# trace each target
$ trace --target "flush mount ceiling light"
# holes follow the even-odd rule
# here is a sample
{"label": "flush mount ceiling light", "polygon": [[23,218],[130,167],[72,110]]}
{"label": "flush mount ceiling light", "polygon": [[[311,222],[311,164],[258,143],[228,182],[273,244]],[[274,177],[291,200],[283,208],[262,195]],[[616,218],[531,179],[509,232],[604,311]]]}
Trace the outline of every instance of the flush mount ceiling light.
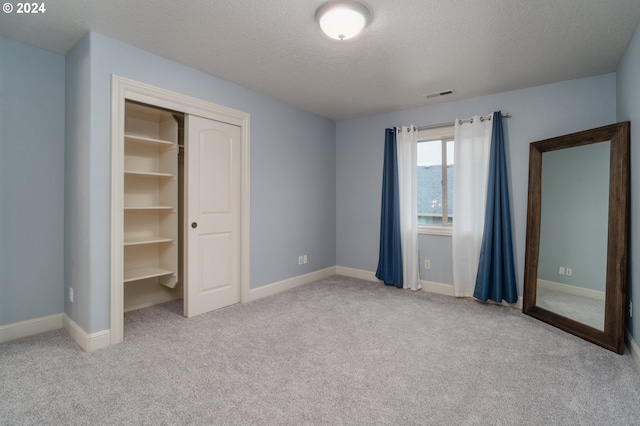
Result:
{"label": "flush mount ceiling light", "polygon": [[316,12],[316,19],[324,33],[330,37],[337,40],[346,40],[357,36],[362,30],[371,21],[371,13],[365,5],[355,0],[342,0],[340,1],[331,1],[322,5]]}

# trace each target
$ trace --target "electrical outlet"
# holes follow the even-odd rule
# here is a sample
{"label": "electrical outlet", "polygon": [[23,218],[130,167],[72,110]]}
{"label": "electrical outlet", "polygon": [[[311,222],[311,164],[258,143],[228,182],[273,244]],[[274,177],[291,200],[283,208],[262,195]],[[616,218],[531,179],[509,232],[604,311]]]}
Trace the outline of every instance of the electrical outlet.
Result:
{"label": "electrical outlet", "polygon": [[308,262],[308,258],[306,254],[304,255],[303,256],[303,264],[307,264]]}
{"label": "electrical outlet", "polygon": [[298,264],[301,265],[303,264],[303,256],[301,255],[299,256],[298,257]]}
{"label": "electrical outlet", "polygon": [[424,260],[424,269],[429,270],[430,268],[430,260]]}
{"label": "electrical outlet", "polygon": [[566,275],[568,276],[572,276],[572,268],[566,268]]}
{"label": "electrical outlet", "polygon": [[559,274],[561,275],[565,275],[565,267],[559,267]]}
{"label": "electrical outlet", "polygon": [[70,288],[69,291],[69,296],[70,302],[74,303],[74,299],[73,288]]}

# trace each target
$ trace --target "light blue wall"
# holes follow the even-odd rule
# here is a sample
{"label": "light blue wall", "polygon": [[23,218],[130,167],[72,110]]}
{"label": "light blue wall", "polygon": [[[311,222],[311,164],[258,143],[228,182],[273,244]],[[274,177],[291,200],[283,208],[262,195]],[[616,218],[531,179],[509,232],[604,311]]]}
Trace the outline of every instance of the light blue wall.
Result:
{"label": "light blue wall", "polygon": [[64,292],[63,249],[64,182],[64,84],[65,62],[62,56],[0,37],[0,326],[62,312]]}
{"label": "light blue wall", "polygon": [[[630,234],[629,243],[630,247],[629,262],[628,297],[632,301],[634,296],[640,295],[640,271],[635,269],[640,267],[640,151],[639,147],[640,141],[640,25],[636,30],[619,65],[617,72],[617,121],[631,121],[631,195]],[[635,315],[627,321],[627,326],[636,342],[640,342],[640,302],[636,296],[635,305]]]}
{"label": "light blue wall", "polygon": [[[452,244],[452,240],[450,236],[429,235],[419,235],[419,242],[420,266],[420,279],[426,281],[443,284],[453,285]],[[430,269],[424,269],[424,259],[430,260]]]}
{"label": "light blue wall", "polygon": [[[497,110],[511,113],[513,117],[504,120],[508,169],[511,186],[512,218],[514,235],[518,290],[521,295],[523,281],[528,171],[528,151],[530,142],[613,123],[616,121],[616,79],[615,74],[602,75],[502,93],[338,122],[336,126],[337,222],[336,256],[338,265],[375,272],[377,266],[383,153],[383,132],[386,127],[411,124],[424,125],[452,122],[456,118],[490,113]],[[420,241],[421,253],[420,266],[426,253],[441,250],[450,254],[450,244],[442,244],[441,239],[421,236],[421,240],[430,239],[434,242]],[[441,270],[442,283],[452,283],[451,276]],[[432,260],[431,269],[442,267]],[[448,269],[451,264],[449,259],[442,259]],[[427,277],[423,270],[420,276]]]}
{"label": "light blue wall", "polygon": [[[83,152],[68,174],[88,186],[78,189],[83,194],[88,188],[89,204],[79,198],[71,203],[88,222],[88,241],[69,239],[67,264],[89,266],[89,278],[86,284],[79,282],[89,316],[80,315],[76,322],[88,333],[109,329],[109,260],[111,75],[115,74],[149,84],[250,113],[251,125],[251,287],[254,288],[335,265],[335,136],[335,122],[303,111],[258,93],[95,33],[90,33],[76,46],[84,52],[87,44],[89,51],[89,107],[83,106],[83,111],[89,111],[88,150]],[[86,79],[86,55],[78,53],[77,59],[68,62],[68,75],[75,73]],[[308,254],[308,264],[299,267],[297,260],[300,254]],[[76,152],[80,153],[80,145],[76,143]],[[86,252],[80,248],[88,244]],[[83,114],[78,109],[75,116]]]}
{"label": "light blue wall", "polygon": [[[64,182],[65,186],[64,257],[65,285],[64,293],[65,313],[78,324],[90,324],[91,290],[90,284],[92,275],[90,264],[85,257],[89,254],[90,232],[90,217],[85,213],[89,211],[91,196],[89,188],[90,178],[90,164],[88,160],[91,151],[90,138],[90,39],[85,37],[66,54],[65,92],[65,122],[66,130]],[[69,299],[70,287],[74,289],[74,304]]]}

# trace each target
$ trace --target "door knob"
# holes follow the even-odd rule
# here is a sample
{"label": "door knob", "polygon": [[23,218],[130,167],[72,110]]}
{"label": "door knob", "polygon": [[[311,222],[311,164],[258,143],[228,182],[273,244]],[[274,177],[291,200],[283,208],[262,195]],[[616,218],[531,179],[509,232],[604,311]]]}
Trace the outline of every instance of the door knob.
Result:
{"label": "door knob", "polygon": [[193,222],[191,225],[191,227],[195,229],[198,226],[196,222]]}

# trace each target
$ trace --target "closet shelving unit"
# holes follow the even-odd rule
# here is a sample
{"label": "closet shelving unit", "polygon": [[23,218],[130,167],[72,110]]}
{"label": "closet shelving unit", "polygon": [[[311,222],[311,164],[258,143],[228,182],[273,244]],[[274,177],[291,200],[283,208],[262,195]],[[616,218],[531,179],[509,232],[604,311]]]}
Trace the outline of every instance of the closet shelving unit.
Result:
{"label": "closet shelving unit", "polygon": [[146,286],[159,284],[171,288],[177,287],[178,278],[178,124],[171,112],[131,102],[125,102],[124,181],[123,193],[124,199],[124,227],[123,240],[124,262],[123,281],[126,293],[127,284],[146,280]]}

